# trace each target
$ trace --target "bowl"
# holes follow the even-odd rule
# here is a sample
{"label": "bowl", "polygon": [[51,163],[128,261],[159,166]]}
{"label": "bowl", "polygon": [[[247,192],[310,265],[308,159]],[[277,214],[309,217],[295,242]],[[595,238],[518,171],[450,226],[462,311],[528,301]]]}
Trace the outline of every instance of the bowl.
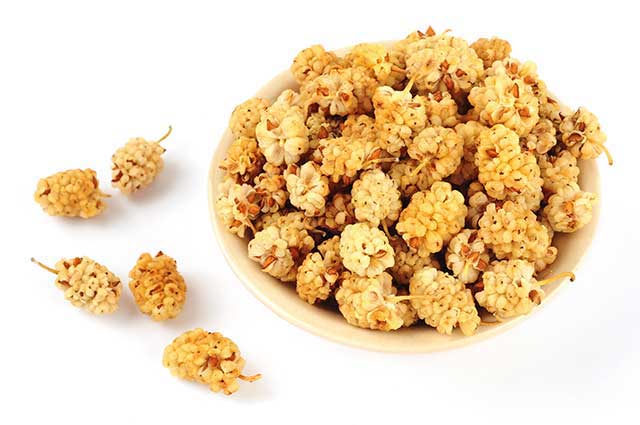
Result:
{"label": "bowl", "polygon": [[[507,330],[534,314],[539,314],[541,309],[555,296],[566,283],[567,278],[545,286],[546,296],[542,303],[528,315],[515,317],[492,326],[480,326],[473,336],[465,336],[457,329],[450,335],[443,335],[426,326],[417,326],[386,332],[364,329],[349,325],[339,312],[311,305],[299,298],[293,285],[283,283],[261,271],[259,265],[247,256],[247,240],[241,239],[227,231],[215,212],[215,203],[218,193],[218,185],[223,175],[219,166],[233,140],[231,132],[228,128],[219,142],[212,159],[208,179],[209,209],[215,235],[225,259],[239,279],[251,293],[281,318],[307,331],[330,340],[350,346],[376,351],[403,353],[423,353],[456,348],[489,338]],[[541,278],[563,271],[572,271],[581,279],[579,270],[580,262],[593,239],[599,216],[599,203],[594,207],[593,218],[589,224],[577,232],[569,234],[556,233],[553,244],[559,249],[557,260],[541,274]],[[275,77],[257,92],[256,96],[274,100],[284,89],[297,89],[298,85],[287,69]],[[596,160],[579,161],[580,173],[579,182],[582,189],[599,194],[599,174]],[[338,55],[346,53],[347,48],[336,51]]]}

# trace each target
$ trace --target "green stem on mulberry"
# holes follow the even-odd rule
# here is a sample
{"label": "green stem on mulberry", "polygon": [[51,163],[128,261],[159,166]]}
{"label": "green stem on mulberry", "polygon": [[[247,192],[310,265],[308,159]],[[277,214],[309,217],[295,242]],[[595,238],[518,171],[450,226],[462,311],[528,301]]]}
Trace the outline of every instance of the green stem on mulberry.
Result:
{"label": "green stem on mulberry", "polygon": [[34,258],[32,256],[31,261],[32,262],[36,264],[45,270],[57,275],[58,273],[58,271],[38,261]]}

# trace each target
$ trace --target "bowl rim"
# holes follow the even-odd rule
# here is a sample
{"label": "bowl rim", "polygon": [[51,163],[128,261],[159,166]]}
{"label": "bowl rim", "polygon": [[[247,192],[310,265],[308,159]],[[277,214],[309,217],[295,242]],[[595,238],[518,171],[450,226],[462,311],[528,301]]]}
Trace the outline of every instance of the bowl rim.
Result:
{"label": "bowl rim", "polygon": [[[333,332],[329,329],[301,318],[288,309],[277,303],[255,284],[247,273],[235,260],[230,248],[223,241],[222,235],[227,233],[217,215],[215,205],[217,197],[217,176],[221,174],[218,165],[225,155],[228,143],[223,143],[228,139],[233,140],[230,131],[227,127],[216,146],[210,164],[207,179],[209,213],[214,235],[226,261],[245,288],[279,317],[312,334],[348,346],[378,352],[414,354],[442,351],[463,347],[495,336],[507,331],[538,312],[548,304],[566,284],[567,279],[562,279],[546,287],[544,301],[529,314],[507,319],[494,326],[487,326],[482,331],[469,336],[451,338],[450,336],[440,335],[441,341],[436,344],[418,344],[414,347],[398,346],[376,342],[380,338],[355,338],[348,332]],[[588,240],[571,271],[576,272],[580,269],[583,261],[590,249],[597,230],[600,214],[600,178],[599,167],[596,160],[588,160],[592,165],[588,167],[593,185],[588,189],[599,197],[592,211],[592,219],[589,225]],[[282,85],[282,81],[292,78],[288,69],[277,75],[259,89],[255,96],[264,97],[263,93],[275,85]],[[352,334],[363,331],[390,336],[402,332],[408,332],[411,328],[387,332],[364,329],[350,325],[345,321],[343,326],[353,328]],[[581,175],[586,161],[579,161]],[[292,288],[292,296],[304,303]],[[334,51],[338,54],[347,50],[348,47]],[[265,278],[273,278],[265,274]],[[391,42],[380,42],[386,44]],[[429,329],[425,331],[436,331]]]}

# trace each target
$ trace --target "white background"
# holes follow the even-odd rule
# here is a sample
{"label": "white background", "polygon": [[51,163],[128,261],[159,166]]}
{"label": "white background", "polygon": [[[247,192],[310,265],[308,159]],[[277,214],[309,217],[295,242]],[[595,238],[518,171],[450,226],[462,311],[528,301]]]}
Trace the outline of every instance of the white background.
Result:
{"label": "white background", "polygon": [[[1,423],[52,422],[110,424],[120,421],[146,423],[261,423],[265,421],[283,423],[457,423],[582,423],[639,413],[636,392],[640,378],[638,231],[638,49],[637,13],[608,0],[597,5],[529,2],[494,5],[487,2],[390,2],[355,5],[343,0],[294,3],[192,2],[0,2],[0,94],[2,270],[0,377]],[[224,263],[210,228],[206,187],[208,163],[233,107],[288,65],[297,51],[319,41],[331,49],[360,42],[399,38],[429,24],[468,38],[497,35],[511,40],[516,58],[536,60],[541,74],[553,91],[572,107],[585,105],[599,116],[617,164],[611,168],[600,158],[603,191],[601,225],[577,281],[517,328],[484,342],[454,351],[412,356],[373,353],[340,346],[306,333],[281,320],[249,294]],[[141,252],[162,250],[176,258],[190,288],[184,313],[174,321],[159,324],[138,313],[126,288],[118,312],[110,317],[94,317],[65,303],[51,276],[28,262],[32,255],[52,265],[61,256],[88,255],[105,264],[124,279]],[[263,372],[264,380],[243,386],[232,398],[210,392],[203,386],[179,381],[161,366],[162,348],[181,332],[195,326],[221,331],[236,341],[247,360],[246,373]],[[104,188],[114,195],[105,214],[90,221],[46,217],[31,198],[38,178],[76,166],[96,168]],[[166,169],[150,189],[128,200],[109,187],[110,154],[131,136],[159,137],[171,123],[175,132],[167,142]]]}

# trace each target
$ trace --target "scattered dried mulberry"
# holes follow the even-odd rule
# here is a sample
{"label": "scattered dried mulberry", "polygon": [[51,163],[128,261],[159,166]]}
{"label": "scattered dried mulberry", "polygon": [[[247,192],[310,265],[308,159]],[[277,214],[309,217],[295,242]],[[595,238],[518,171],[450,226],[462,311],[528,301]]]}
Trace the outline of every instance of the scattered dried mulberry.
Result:
{"label": "scattered dried mulberry", "polygon": [[121,280],[104,266],[87,257],[77,257],[70,259],[63,259],[57,262],[54,269],[46,266],[32,258],[31,261],[37,264],[44,269],[56,275],[55,285],[64,291],[64,297],[73,305],[84,309],[91,313],[98,314],[105,314],[112,313],[117,310],[121,292]]}
{"label": "scattered dried mulberry", "polygon": [[148,315],[153,319],[159,321],[175,318],[180,313],[185,302],[187,289],[184,279],[177,269],[176,260],[159,251],[155,257],[147,253],[142,254],[129,274],[130,280],[129,287],[141,312]]}
{"label": "scattered dried mulberry", "polygon": [[219,333],[214,333],[198,328],[183,333],[164,349],[163,364],[175,377],[208,385],[211,391],[217,392],[222,391],[228,396],[239,389],[238,379],[250,382],[260,379],[261,375],[246,376],[241,373],[246,363],[236,344]]}
{"label": "scattered dried mulberry", "polygon": [[96,177],[96,172],[90,169],[81,170],[76,169],[57,173],[39,180],[34,197],[35,201],[41,206],[46,213],[52,216],[61,216],[91,218],[101,213],[107,207],[102,198],[109,197],[98,189],[99,183]]}
{"label": "scattered dried mulberry", "polygon": [[166,134],[156,141],[152,142],[139,137],[130,139],[125,145],[117,150],[112,157],[112,186],[117,188],[123,193],[128,195],[151,184],[156,177],[162,170],[164,166],[162,155],[167,150],[159,144],[171,134],[172,128],[170,127]]}

